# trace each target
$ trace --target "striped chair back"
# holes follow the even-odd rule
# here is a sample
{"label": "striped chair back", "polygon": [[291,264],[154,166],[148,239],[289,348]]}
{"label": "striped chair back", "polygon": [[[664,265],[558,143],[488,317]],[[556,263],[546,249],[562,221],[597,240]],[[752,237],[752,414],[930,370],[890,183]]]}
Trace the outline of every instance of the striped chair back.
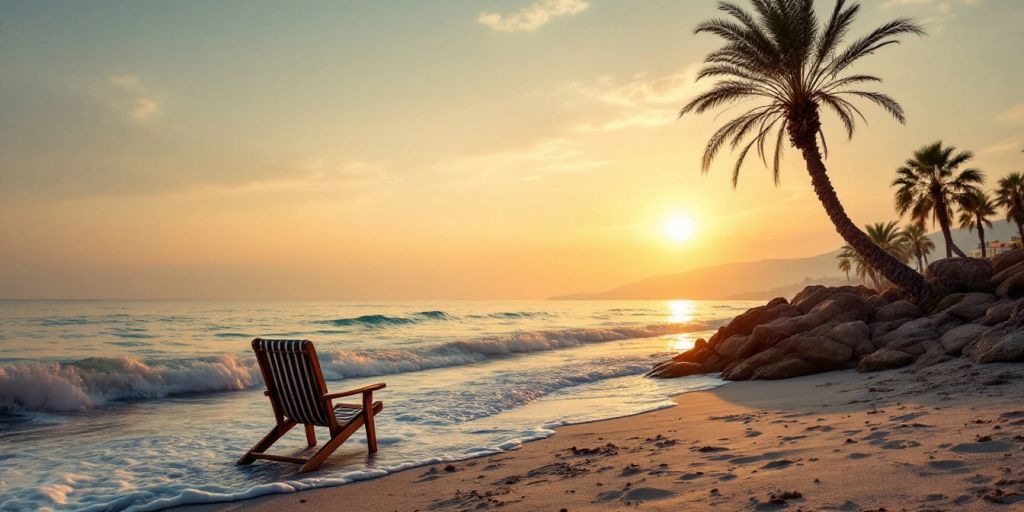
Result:
{"label": "striped chair back", "polygon": [[258,338],[251,342],[273,407],[281,422],[283,416],[300,423],[322,426],[332,426],[333,414],[326,409],[326,404],[322,397],[327,390],[313,345],[309,340],[275,340]]}

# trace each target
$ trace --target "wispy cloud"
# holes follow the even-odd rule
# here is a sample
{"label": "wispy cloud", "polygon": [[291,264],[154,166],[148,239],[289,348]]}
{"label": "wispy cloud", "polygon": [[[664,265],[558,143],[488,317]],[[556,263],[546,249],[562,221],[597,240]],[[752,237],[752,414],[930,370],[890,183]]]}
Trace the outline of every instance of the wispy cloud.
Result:
{"label": "wispy cloud", "polygon": [[503,14],[490,12],[482,12],[477,18],[480,23],[500,32],[527,32],[534,31],[558,17],[576,14],[585,10],[590,6],[586,0],[536,0],[516,12]]}
{"label": "wispy cloud", "polygon": [[1024,102],[1020,102],[998,115],[995,120],[1002,123],[1011,124],[1024,124]]}
{"label": "wispy cloud", "polygon": [[543,139],[532,145],[520,149],[468,156],[441,163],[436,168],[444,172],[463,173],[471,173],[477,175],[508,172],[520,174],[523,179],[539,179],[543,174],[554,173],[579,172],[608,166],[614,164],[613,160],[592,156],[580,143],[561,137]]}
{"label": "wispy cloud", "polygon": [[986,154],[999,153],[1012,150],[1019,151],[1024,147],[1024,138],[1020,137],[1015,137],[999,141],[988,146],[979,151],[980,154]]}
{"label": "wispy cloud", "polygon": [[940,32],[951,21],[958,16],[957,8],[979,4],[982,0],[889,0],[881,6],[886,9],[901,8],[909,8],[914,10],[921,23],[930,27],[931,31]]}
{"label": "wispy cloud", "polygon": [[111,102],[114,107],[125,112],[132,121],[139,123],[146,123],[159,118],[162,114],[162,103],[157,93],[146,86],[137,74],[121,74],[108,77],[109,82],[118,92],[118,97]]}
{"label": "wispy cloud", "polygon": [[676,118],[676,113],[683,103],[701,88],[695,81],[700,65],[694,65],[680,71],[662,76],[651,77],[646,74],[635,75],[629,82],[619,83],[609,77],[602,77],[592,84],[575,83],[569,84],[568,88],[582,98],[604,105],[609,113],[604,119],[597,121],[584,121],[572,127],[572,131],[581,132],[610,131],[631,128],[649,128],[661,126],[671,123]]}

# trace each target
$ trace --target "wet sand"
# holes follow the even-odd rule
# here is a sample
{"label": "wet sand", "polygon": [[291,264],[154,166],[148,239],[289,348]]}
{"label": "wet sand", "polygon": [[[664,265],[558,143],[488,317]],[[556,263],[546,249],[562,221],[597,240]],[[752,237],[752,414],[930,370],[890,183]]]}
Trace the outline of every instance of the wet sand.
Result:
{"label": "wet sand", "polygon": [[906,369],[865,375],[846,370],[788,380],[731,383],[715,390],[680,395],[677,407],[631,417],[560,428],[551,438],[527,444],[517,451],[460,462],[416,468],[381,478],[337,487],[268,496],[248,501],[174,509],[212,511],[255,510],[273,512],[325,510],[392,511],[455,511],[488,510],[540,511],[617,510],[673,511],[688,510],[895,511],[1024,510],[1024,364],[975,365],[957,360],[915,372]]}

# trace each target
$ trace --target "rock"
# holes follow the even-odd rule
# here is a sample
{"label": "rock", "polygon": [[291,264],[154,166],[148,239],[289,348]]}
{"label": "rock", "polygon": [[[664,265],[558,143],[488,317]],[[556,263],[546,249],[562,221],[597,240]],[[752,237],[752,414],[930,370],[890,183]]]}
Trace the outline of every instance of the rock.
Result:
{"label": "rock", "polygon": [[773,300],[770,305],[755,307],[741,314],[735,318],[713,336],[711,342],[713,346],[717,342],[726,340],[736,335],[749,335],[755,327],[772,321],[781,317],[790,317],[800,315],[801,311],[786,303]]}
{"label": "rock", "polygon": [[939,364],[954,359],[954,356],[947,354],[939,343],[935,342],[926,342],[926,351],[920,356],[919,356],[914,364],[914,369],[919,369]]}
{"label": "rock", "polygon": [[986,293],[967,293],[961,299],[941,312],[954,316],[962,321],[971,321],[983,317],[988,309],[995,303],[997,299],[994,295]]}
{"label": "rock", "polygon": [[906,322],[894,330],[872,341],[875,346],[888,348],[905,352],[916,355],[922,354],[925,350],[919,346],[924,341],[936,340],[939,336],[935,328],[935,322],[930,318],[925,317]]}
{"label": "rock", "polygon": [[877,322],[869,324],[869,328],[871,329],[871,338],[872,340],[881,338],[884,335],[894,330],[903,324],[905,320],[893,320],[891,321]]}
{"label": "rock", "polygon": [[1024,361],[1024,331],[1016,330],[1003,336],[993,339],[988,342],[976,347],[971,357],[978,363],[1011,362]]}
{"label": "rock", "polygon": [[711,356],[715,355],[713,351],[707,347],[707,343],[701,344],[697,343],[695,347],[687,351],[681,353],[673,357],[672,360],[679,362],[705,363]]}
{"label": "rock", "polygon": [[857,367],[857,372],[872,372],[903,367],[914,362],[916,358],[912,355],[904,352],[885,348],[877,351],[861,359]]}
{"label": "rock", "polygon": [[873,295],[865,298],[865,303],[871,310],[876,311],[890,303],[890,302],[880,295]]}
{"label": "rock", "polygon": [[863,286],[852,286],[826,287],[819,285],[812,285],[805,288],[794,296],[791,304],[805,314],[809,312],[816,306],[823,301],[833,298],[835,295],[847,293],[858,296],[863,299],[875,295],[875,292]]}
{"label": "rock", "polygon": [[784,318],[779,318],[767,324],[756,327],[751,334],[751,338],[756,339],[760,347],[764,348],[768,348],[773,346],[780,341],[793,335],[801,331],[798,324],[801,317],[788,317]]}
{"label": "rock", "polygon": [[672,378],[700,374],[705,373],[703,366],[696,363],[672,361],[667,361],[656,366],[645,376],[660,378]]}
{"label": "rock", "polygon": [[911,298],[907,293],[902,290],[898,288],[889,288],[882,291],[879,295],[885,300],[890,303],[899,300],[907,300]]}
{"label": "rock", "polygon": [[776,297],[768,302],[766,305],[767,308],[772,308],[776,306],[784,304],[788,304],[787,298],[781,297]]}
{"label": "rock", "polygon": [[950,330],[941,336],[938,341],[943,349],[944,353],[956,356],[960,355],[964,347],[980,338],[982,334],[987,330],[984,326],[976,324],[964,324]]}
{"label": "rock", "polygon": [[825,336],[802,336],[794,351],[802,360],[830,369],[842,366],[854,356],[854,349]]}
{"label": "rock", "polygon": [[777,349],[770,348],[744,360],[733,366],[722,374],[722,378],[735,381],[742,380],[747,380],[752,377],[756,369],[762,366],[780,361],[785,355]]}
{"label": "rock", "polygon": [[1015,299],[1024,297],[1024,269],[1022,271],[1009,276],[1000,282],[996,288],[996,295],[1002,298]]}
{"label": "rock", "polygon": [[752,347],[747,347],[751,337],[747,335],[734,335],[714,347],[714,351],[726,359],[731,361],[735,359],[752,355]]}
{"label": "rock", "polygon": [[1024,261],[1024,251],[1016,249],[991,257],[991,263],[993,274],[997,274],[1008,268]]}
{"label": "rock", "polygon": [[836,325],[829,331],[828,336],[834,340],[852,348],[855,347],[863,341],[870,341],[871,330],[865,322],[861,320],[842,323]]}
{"label": "rock", "polygon": [[986,326],[992,326],[1006,321],[1010,319],[1015,307],[1015,302],[1003,300],[989,307],[986,311],[985,317],[981,323]]}
{"label": "rock", "polygon": [[818,373],[823,370],[810,363],[794,357],[790,357],[782,360],[759,367],[753,374],[752,378],[756,380],[773,380],[789,378]]}
{"label": "rock", "polygon": [[1004,268],[997,272],[994,271],[992,281],[998,285],[1000,283],[1004,281],[1011,276],[1024,271],[1024,261],[1022,261]]}
{"label": "rock", "polygon": [[942,311],[950,307],[963,299],[967,294],[962,292],[960,293],[951,293],[941,298],[938,303],[935,307],[934,311]]}
{"label": "rock", "polygon": [[877,322],[891,321],[921,317],[924,313],[918,306],[906,300],[898,300],[883,307],[876,312],[874,316],[874,321]]}
{"label": "rock", "polygon": [[954,257],[942,259],[932,263],[925,269],[925,278],[936,287],[953,292],[983,292],[992,290],[992,268],[989,262],[983,259]]}

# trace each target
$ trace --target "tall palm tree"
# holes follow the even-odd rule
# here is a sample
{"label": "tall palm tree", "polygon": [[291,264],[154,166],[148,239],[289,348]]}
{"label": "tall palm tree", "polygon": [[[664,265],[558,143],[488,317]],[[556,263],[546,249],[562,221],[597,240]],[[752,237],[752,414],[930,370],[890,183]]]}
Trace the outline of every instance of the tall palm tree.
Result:
{"label": "tall palm tree", "polygon": [[928,237],[924,224],[917,222],[912,222],[904,227],[902,233],[910,255],[916,258],[919,272],[923,273],[928,261],[927,255],[935,248],[934,242]]}
{"label": "tall palm tree", "polygon": [[999,180],[996,192],[996,201],[997,205],[1005,209],[1007,216],[1007,221],[1012,221],[1018,226],[1018,232],[1022,242],[1024,242],[1024,174],[1017,172],[1010,174]]}
{"label": "tall palm tree", "polygon": [[847,282],[851,281],[850,280],[850,273],[852,269],[852,258],[845,255],[845,250],[847,246],[844,246],[843,250],[838,257],[838,262],[837,266],[839,270],[845,273]]}
{"label": "tall palm tree", "polygon": [[943,146],[941,140],[917,149],[903,167],[896,170],[897,177],[891,185],[896,188],[896,208],[901,216],[909,212],[911,219],[923,223],[930,217],[937,221],[942,231],[946,249],[946,257],[951,257],[954,252],[961,257],[967,256],[953,243],[950,227],[952,208],[964,195],[975,192],[984,179],[982,172],[976,169],[967,169],[958,172],[959,168],[973,158],[973,153],[969,151],[958,151],[952,146]]}
{"label": "tall palm tree", "polygon": [[[886,222],[879,222],[865,226],[867,236],[881,249],[898,261],[905,262],[909,259],[910,251],[903,233],[901,229],[897,227],[897,221]],[[845,245],[837,257],[840,270],[853,266],[857,275],[862,281],[869,277],[876,289],[883,289],[882,276],[858,251],[849,245]]]}
{"label": "tall palm tree", "polygon": [[681,109],[680,116],[701,113],[747,100],[755,100],[758,104],[724,124],[711,137],[704,152],[702,167],[706,173],[717,152],[727,143],[734,150],[741,147],[732,173],[735,187],[744,158],[753,148],[768,167],[766,144],[775,143],[771,167],[777,184],[784,137],[801,152],[815,192],[838,233],[873,269],[919,298],[932,295],[930,286],[920,274],[878,248],[849,218],[832,185],[823,162],[822,149],[827,150],[819,116],[822,108],[830,110],[842,122],[848,137],[852,137],[857,117],[864,117],[851,100],[862,99],[880,106],[902,124],[905,120],[903,109],[894,99],[883,93],[861,89],[863,85],[882,81],[874,76],[850,73],[851,66],[862,58],[899,41],[898,37],[909,34],[924,35],[922,29],[911,20],[902,18],[885,23],[847,45],[843,43],[860,8],[858,4],[837,0],[827,21],[820,25],[811,0],[751,0],[754,14],[730,2],[719,2],[719,9],[729,17],[701,22],[695,32],[720,36],[725,43],[706,57],[697,79],[714,77],[718,80],[711,89],[699,95]]}
{"label": "tall palm tree", "polygon": [[987,257],[987,251],[985,239],[985,226],[992,228],[990,217],[996,216],[998,207],[986,191],[977,190],[960,198],[960,212],[959,221],[960,227],[972,231],[976,228],[978,232],[982,257]]}

